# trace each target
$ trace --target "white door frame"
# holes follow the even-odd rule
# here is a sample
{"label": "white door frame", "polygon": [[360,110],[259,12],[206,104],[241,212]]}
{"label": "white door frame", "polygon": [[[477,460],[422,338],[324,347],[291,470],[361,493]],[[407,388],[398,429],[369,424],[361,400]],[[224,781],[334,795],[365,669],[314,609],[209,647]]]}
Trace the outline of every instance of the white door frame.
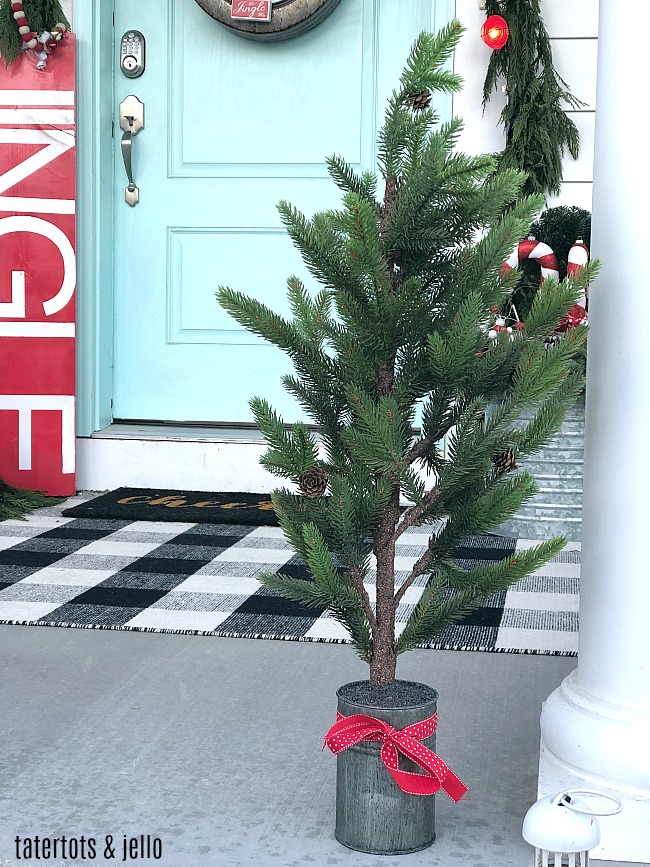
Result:
{"label": "white door frame", "polygon": [[113,119],[113,0],[83,0],[74,6],[74,29],[77,39],[77,313],[77,431],[79,436],[86,436],[111,424],[113,350],[112,316],[113,306],[113,200],[113,143],[109,133]]}

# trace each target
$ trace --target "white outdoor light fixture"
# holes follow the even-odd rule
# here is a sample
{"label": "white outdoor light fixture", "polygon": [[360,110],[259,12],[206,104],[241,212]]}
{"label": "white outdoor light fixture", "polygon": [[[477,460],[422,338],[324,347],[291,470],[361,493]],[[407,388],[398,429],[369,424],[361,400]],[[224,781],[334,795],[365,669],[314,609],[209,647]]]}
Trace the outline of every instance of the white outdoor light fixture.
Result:
{"label": "white outdoor light fixture", "polygon": [[[535,848],[534,867],[588,867],[590,850],[600,843],[601,836],[600,827],[596,816],[614,815],[623,809],[619,800],[610,795],[593,789],[568,789],[558,794],[542,798],[529,809],[523,824],[523,838]],[[611,801],[615,805],[613,809],[598,809],[575,795],[587,795]]]}

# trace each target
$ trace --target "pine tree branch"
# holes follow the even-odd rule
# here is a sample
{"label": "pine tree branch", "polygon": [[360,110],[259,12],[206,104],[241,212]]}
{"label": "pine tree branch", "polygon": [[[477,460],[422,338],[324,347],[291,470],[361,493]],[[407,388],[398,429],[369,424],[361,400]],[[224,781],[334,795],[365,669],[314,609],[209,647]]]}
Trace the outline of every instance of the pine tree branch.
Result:
{"label": "pine tree branch", "polygon": [[429,509],[440,495],[440,488],[435,486],[425,493],[425,495],[421,502],[416,504],[405,511],[400,522],[395,529],[392,538],[394,542],[408,529],[418,523],[423,514]]}
{"label": "pine tree branch", "polygon": [[370,172],[365,172],[360,176],[356,175],[347,162],[338,153],[326,158],[326,162],[330,175],[339,188],[345,192],[352,191],[376,205],[374,198],[376,192],[377,178]]}
{"label": "pine tree branch", "polygon": [[460,620],[478,606],[484,597],[481,593],[472,588],[456,593],[449,599],[444,599],[444,583],[439,579],[436,583],[430,582],[407,623],[406,627],[398,641],[396,651],[400,653],[412,649],[442,629]]}
{"label": "pine tree branch", "polygon": [[377,628],[377,623],[374,611],[373,612],[371,601],[363,582],[363,574],[358,566],[355,565],[347,567],[345,571],[353,586],[358,594],[362,608],[368,621],[372,634],[374,634]]}
{"label": "pine tree branch", "polygon": [[426,551],[418,559],[412,568],[410,573],[400,587],[398,591],[395,595],[395,605],[399,603],[408,589],[420,575],[424,574],[428,571],[433,557],[435,541],[432,535],[429,541]]}
{"label": "pine tree branch", "polygon": [[65,498],[48,497],[40,492],[17,489],[0,479],[0,521],[12,519],[26,520],[25,515],[43,507],[57,504],[63,502]]}
{"label": "pine tree branch", "polygon": [[431,448],[435,445],[439,438],[435,438],[431,435],[425,435],[415,442],[407,454],[405,460],[408,465],[410,465],[427,454]]}

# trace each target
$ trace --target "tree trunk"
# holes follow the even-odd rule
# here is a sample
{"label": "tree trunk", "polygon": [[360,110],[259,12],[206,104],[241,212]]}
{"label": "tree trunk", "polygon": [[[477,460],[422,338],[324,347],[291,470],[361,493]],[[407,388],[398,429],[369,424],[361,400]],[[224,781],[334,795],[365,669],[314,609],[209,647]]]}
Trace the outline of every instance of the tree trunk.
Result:
{"label": "tree trunk", "polygon": [[397,657],[395,650],[395,542],[392,537],[399,517],[399,497],[400,489],[397,485],[393,490],[384,515],[374,536],[373,547],[377,563],[376,588],[376,628],[373,632],[373,644],[370,662],[370,679],[373,686],[386,685],[395,681]]}

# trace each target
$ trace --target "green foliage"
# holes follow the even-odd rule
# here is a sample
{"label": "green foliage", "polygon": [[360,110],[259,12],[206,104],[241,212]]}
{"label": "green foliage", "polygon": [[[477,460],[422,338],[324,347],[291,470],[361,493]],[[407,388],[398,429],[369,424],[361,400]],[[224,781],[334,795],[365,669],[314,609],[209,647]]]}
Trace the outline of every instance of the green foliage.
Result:
{"label": "green foliage", "polygon": [[529,177],[521,190],[523,194],[533,193],[558,194],[562,177],[562,158],[566,149],[575,160],[579,150],[579,133],[574,123],[564,110],[565,105],[575,109],[585,105],[572,95],[566,83],[555,70],[550,42],[541,14],[539,0],[486,0],[486,15],[498,14],[504,17],[509,26],[509,37],[505,46],[491,53],[483,89],[484,106],[501,79],[506,79],[507,101],[500,117],[506,131],[506,146],[498,156],[499,169],[515,168],[525,171]]}
{"label": "green foliage", "polygon": [[25,515],[45,506],[53,505],[62,502],[62,498],[47,497],[39,492],[20,490],[0,480],[0,521],[12,519],[25,520]]}
{"label": "green foliage", "polygon": [[461,89],[462,83],[460,77],[442,68],[452,55],[464,30],[458,21],[453,21],[436,35],[422,32],[415,42],[400,80],[400,87],[393,92],[387,107],[384,124],[378,135],[378,159],[384,177],[400,177],[407,163],[417,170],[422,167],[422,160],[418,158],[426,144],[432,123],[436,120],[434,111],[426,110],[415,120],[410,110],[409,95],[426,91],[452,93]]}
{"label": "green foliage", "polygon": [[[564,543],[560,538],[488,568],[463,573],[452,562],[454,550],[467,535],[489,532],[515,513],[537,489],[529,474],[507,475],[493,461],[506,448],[521,456],[538,450],[559,425],[580,384],[570,365],[585,336],[580,328],[547,345],[547,340],[579,295],[584,277],[562,283],[547,280],[532,306],[523,332],[487,337],[496,309],[509,297],[517,278],[514,272],[502,273],[502,263],[544,205],[541,195],[520,196],[526,175],[514,170],[498,172],[491,156],[470,157],[455,151],[461,121],[438,125],[433,111],[414,106],[413,95],[459,88],[459,78],[442,70],[463,29],[456,20],[437,35],[419,36],[398,86],[391,95],[379,140],[380,178],[366,171],[357,175],[340,155],[328,159],[330,175],[342,192],[341,207],[307,216],[285,201],[279,204],[280,217],[319,287],[313,291],[293,277],[287,283],[292,319],[283,319],[255,299],[221,286],[217,298],[239,323],[289,354],[296,372],[282,380],[318,430],[315,435],[302,422],[289,427],[264,398],[251,399],[254,416],[269,445],[261,463],[292,486],[272,491],[273,503],[285,536],[310,569],[310,580],[268,573],[259,577],[266,586],[310,606],[326,608],[348,629],[358,653],[370,664],[372,683],[387,683],[395,676],[395,658],[476,607],[485,596],[509,586],[553,555]],[[405,578],[395,579],[395,546],[406,530],[425,525],[430,536],[428,548]],[[430,576],[421,600],[399,640],[394,636],[395,612],[406,591],[421,576]],[[322,496],[300,486],[306,469],[327,475],[327,490]],[[533,409],[532,419],[521,428],[521,413]],[[445,436],[446,456],[438,447]]]}
{"label": "green foliage", "polygon": [[254,398],[249,402],[259,428],[265,436],[269,447],[261,460],[262,465],[271,472],[295,481],[304,470],[318,464],[318,447],[314,438],[303,424],[297,424],[289,431],[266,401],[260,398]]}
{"label": "green foliage", "polygon": [[[34,32],[39,33],[47,31],[57,23],[62,22],[70,30],[70,25],[62,10],[59,0],[23,0],[23,9],[29,25]],[[0,53],[7,67],[18,58],[22,49],[22,40],[11,9],[11,0],[0,0]]]}

